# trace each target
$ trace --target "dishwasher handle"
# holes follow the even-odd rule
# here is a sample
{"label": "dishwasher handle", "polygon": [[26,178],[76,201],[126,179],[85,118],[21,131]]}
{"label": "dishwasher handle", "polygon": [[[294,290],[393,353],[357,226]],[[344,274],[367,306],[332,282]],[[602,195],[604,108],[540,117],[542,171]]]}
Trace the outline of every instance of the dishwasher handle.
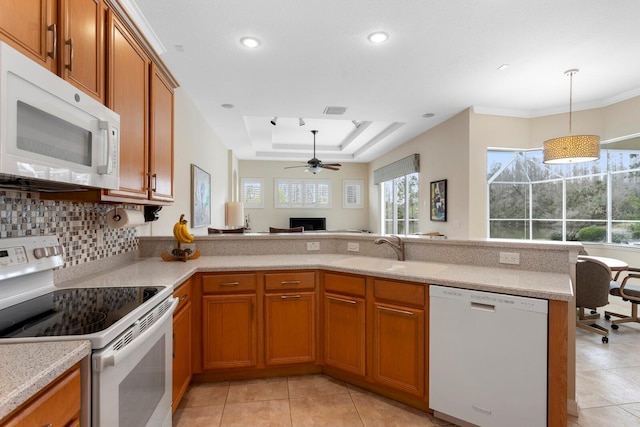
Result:
{"label": "dishwasher handle", "polygon": [[491,304],[487,304],[475,302],[471,302],[470,304],[470,308],[474,310],[484,311],[489,312],[495,312],[495,305]]}

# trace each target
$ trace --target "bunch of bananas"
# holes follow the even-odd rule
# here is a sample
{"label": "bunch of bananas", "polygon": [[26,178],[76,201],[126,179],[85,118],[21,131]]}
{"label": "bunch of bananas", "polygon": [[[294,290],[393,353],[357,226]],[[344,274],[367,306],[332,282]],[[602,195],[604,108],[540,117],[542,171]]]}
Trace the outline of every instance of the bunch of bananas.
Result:
{"label": "bunch of bananas", "polygon": [[194,241],[194,236],[189,233],[187,226],[187,220],[183,218],[186,215],[182,214],[178,222],[174,225],[173,232],[175,238],[181,243],[190,243]]}

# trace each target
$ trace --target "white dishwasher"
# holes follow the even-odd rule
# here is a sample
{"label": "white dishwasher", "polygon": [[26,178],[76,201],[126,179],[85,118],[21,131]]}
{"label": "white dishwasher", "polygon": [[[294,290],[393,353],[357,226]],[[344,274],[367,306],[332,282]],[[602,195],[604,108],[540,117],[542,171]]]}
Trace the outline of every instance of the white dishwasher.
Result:
{"label": "white dishwasher", "polygon": [[547,426],[547,346],[548,302],[544,300],[478,291],[430,285],[429,372],[429,405],[438,416],[453,422],[462,421],[473,425],[499,427]]}

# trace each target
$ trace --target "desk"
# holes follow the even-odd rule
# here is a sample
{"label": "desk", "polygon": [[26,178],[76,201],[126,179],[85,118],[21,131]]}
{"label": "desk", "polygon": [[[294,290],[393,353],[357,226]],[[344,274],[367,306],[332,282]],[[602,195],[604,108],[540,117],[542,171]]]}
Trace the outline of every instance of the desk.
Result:
{"label": "desk", "polygon": [[627,270],[629,266],[628,263],[624,262],[624,261],[612,258],[596,256],[591,256],[579,255],[577,259],[584,259],[588,260],[590,259],[599,262],[608,266],[611,271],[620,271]]}

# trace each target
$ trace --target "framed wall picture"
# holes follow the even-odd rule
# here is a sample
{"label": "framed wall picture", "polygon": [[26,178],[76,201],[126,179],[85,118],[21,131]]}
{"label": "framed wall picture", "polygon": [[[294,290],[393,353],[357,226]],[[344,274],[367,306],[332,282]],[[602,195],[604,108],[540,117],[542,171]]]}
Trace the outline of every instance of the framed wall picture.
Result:
{"label": "framed wall picture", "polygon": [[193,164],[191,164],[191,227],[201,227],[211,225],[211,181],[210,174]]}
{"label": "framed wall picture", "polygon": [[430,183],[430,221],[446,221],[447,215],[446,199],[447,195],[447,179],[444,180],[434,181]]}

